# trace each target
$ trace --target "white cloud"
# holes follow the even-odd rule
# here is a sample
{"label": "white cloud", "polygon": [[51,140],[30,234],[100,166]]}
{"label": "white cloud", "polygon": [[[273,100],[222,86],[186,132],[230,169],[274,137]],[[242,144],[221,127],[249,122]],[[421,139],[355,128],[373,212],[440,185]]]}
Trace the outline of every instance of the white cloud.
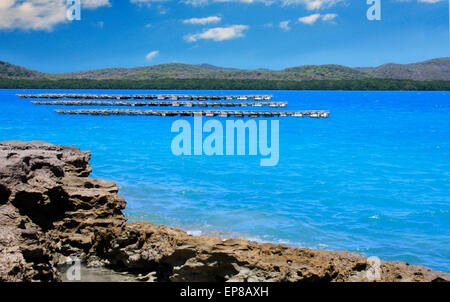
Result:
{"label": "white cloud", "polygon": [[271,5],[273,3],[277,1],[278,0],[181,0],[183,3],[195,6],[199,6],[206,5],[213,3],[226,3],[231,2],[248,4],[259,3],[263,3],[267,5]]}
{"label": "white cloud", "polygon": [[111,7],[109,0],[81,0],[82,8],[91,9],[97,9],[95,8],[106,6]]}
{"label": "white cloud", "polygon": [[328,14],[322,15],[322,21],[327,22],[331,22],[339,15],[335,14],[329,13],[331,14]]}
{"label": "white cloud", "polygon": [[209,16],[211,17],[199,18],[193,18],[181,21],[185,24],[198,24],[203,25],[211,23],[217,23],[221,21],[221,17],[215,16]]}
{"label": "white cloud", "polygon": [[[52,30],[55,25],[62,23],[67,22],[66,16],[67,10],[66,0],[29,0],[25,1],[21,0],[0,0],[0,30],[12,30],[16,29],[29,30]],[[94,9],[103,6],[110,6],[109,0],[82,0],[82,7],[89,9]]]}
{"label": "white cloud", "polygon": [[150,60],[157,56],[159,53],[159,51],[153,51],[149,53],[148,53],[145,58],[148,60]]}
{"label": "white cloud", "polygon": [[293,5],[301,5],[305,6],[308,10],[316,10],[328,8],[332,7],[341,2],[343,2],[346,0],[281,0],[282,4],[282,5],[286,6]]}
{"label": "white cloud", "polygon": [[299,18],[298,21],[299,22],[306,24],[312,25],[313,24],[320,18],[320,14],[313,14],[311,15]]}
{"label": "white cloud", "polygon": [[214,2],[234,2],[249,3],[262,2],[264,1],[259,0],[261,1],[253,0],[214,0]]}
{"label": "white cloud", "polygon": [[199,6],[209,4],[209,0],[181,0],[181,2],[194,6]]}
{"label": "white cloud", "polygon": [[[195,6],[200,6],[215,3],[231,2],[248,4],[259,3],[270,5],[274,3],[278,3],[282,6],[296,6],[300,5],[304,6],[307,10],[316,10],[327,9],[335,6],[340,3],[345,3],[350,0],[180,0],[181,2]],[[441,2],[446,0],[417,0],[417,2],[422,3],[436,3]],[[165,0],[131,0],[129,1],[136,2],[167,1]],[[400,2],[410,2],[414,0],[394,0]]]}
{"label": "white cloud", "polygon": [[50,0],[46,1],[38,0],[32,0],[25,2],[17,0],[0,0],[0,29],[15,29],[38,30],[51,30],[55,25],[66,21],[66,7],[65,2],[58,0]]}
{"label": "white cloud", "polygon": [[[195,6],[199,6],[208,5],[214,3],[218,3],[231,2],[248,4],[261,3],[266,5],[270,5],[274,3],[278,3],[282,6],[296,6],[301,5],[305,7],[309,10],[316,10],[327,9],[335,6],[340,3],[345,3],[350,1],[348,0],[179,0],[183,3]],[[131,2],[140,3],[149,3],[153,1],[170,1],[168,0],[130,0]],[[422,3],[436,3],[445,1],[447,0],[417,0],[417,2]],[[414,0],[393,0],[399,2],[410,2]]]}
{"label": "white cloud", "polygon": [[189,42],[195,42],[200,39],[204,39],[216,41],[221,41],[244,37],[245,36],[243,32],[249,28],[248,26],[244,25],[234,25],[227,27],[218,27],[209,29],[202,32],[203,33],[192,34],[185,36],[185,40]]}
{"label": "white cloud", "polygon": [[284,30],[287,31],[289,31],[291,29],[289,25],[290,21],[291,20],[285,20],[287,21],[283,21],[279,23],[279,27]]}
{"label": "white cloud", "polygon": [[[286,6],[301,5],[305,7],[309,10],[313,10],[324,9],[332,7],[341,2],[345,2],[347,0],[181,0],[181,2],[195,6],[199,6],[206,5],[213,3],[233,2],[240,3],[249,4],[258,3],[262,3],[266,5],[270,5],[274,3],[278,3],[282,6]],[[133,1],[147,1],[145,0],[130,0]]]}
{"label": "white cloud", "polygon": [[335,14],[326,14],[322,15],[317,13],[318,14],[314,14],[307,16],[299,18],[298,21],[300,23],[309,24],[307,25],[312,25],[317,22],[315,21],[322,20],[323,22],[327,22],[334,23],[333,20],[339,15]]}
{"label": "white cloud", "polygon": [[131,3],[139,5],[146,5],[150,6],[152,4],[150,3],[159,2],[166,2],[171,0],[130,0]]}

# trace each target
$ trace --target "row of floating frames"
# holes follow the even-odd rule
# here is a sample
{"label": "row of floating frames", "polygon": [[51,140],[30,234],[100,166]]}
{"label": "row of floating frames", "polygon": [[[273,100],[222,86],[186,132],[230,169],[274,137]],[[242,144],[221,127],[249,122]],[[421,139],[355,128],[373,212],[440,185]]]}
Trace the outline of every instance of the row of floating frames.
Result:
{"label": "row of floating frames", "polygon": [[[272,107],[286,107],[288,102],[219,102],[187,101],[165,101],[166,98],[185,98],[196,99],[217,98],[218,100],[225,99],[234,99],[244,100],[251,98],[256,100],[269,99],[273,97],[268,95],[213,96],[158,94],[160,95],[126,95],[84,94],[18,94],[17,96],[23,98],[45,98],[58,99],[63,98],[118,99],[119,101],[69,101],[65,100],[55,101],[34,101],[33,104],[40,105],[57,105],[80,106],[88,105],[103,106],[170,106],[177,107],[184,106],[191,107],[195,106],[204,107],[243,107],[250,106],[261,107],[265,106]],[[329,111],[320,110],[298,111],[251,111],[229,110],[174,110],[170,111],[156,110],[109,109],[97,109],[83,110],[54,110],[58,113],[65,114],[115,115],[142,115],[165,116],[204,116],[211,117],[215,116],[226,117],[230,116],[241,117],[284,117],[289,116],[298,117],[329,118]],[[161,101],[143,102],[120,101],[122,99],[131,99],[129,98],[140,99],[153,98],[162,99]]]}
{"label": "row of floating frames", "polygon": [[272,100],[273,95],[195,95],[173,94],[156,94],[134,95],[101,94],[17,94],[17,96],[21,98],[48,99],[106,99],[125,100],[129,99],[166,100],[179,100],[183,99],[188,100],[200,100],[204,101],[209,100],[244,100],[267,101]]}
{"label": "row of floating frames", "polygon": [[251,111],[229,110],[172,110],[168,111],[162,110],[145,110],[123,109],[81,109],[79,110],[56,110],[54,111],[60,114],[68,114],[91,115],[115,115],[146,116],[201,116],[212,117],[216,116],[225,117],[231,116],[240,117],[246,116],[251,118],[256,117],[286,117],[290,116],[295,117],[328,118],[329,116],[329,111],[319,110],[295,111]]}
{"label": "row of floating frames", "polygon": [[92,101],[88,100],[80,101],[73,100],[69,101],[65,100],[61,100],[59,101],[32,101],[33,104],[38,105],[54,105],[77,106],[129,106],[133,107],[146,106],[163,106],[182,107],[180,106],[189,107],[196,107],[194,106],[203,107],[272,107],[276,108],[281,107],[286,107],[288,103],[286,102],[228,102],[218,101],[212,102],[190,101],[141,101],[137,102],[133,101]]}

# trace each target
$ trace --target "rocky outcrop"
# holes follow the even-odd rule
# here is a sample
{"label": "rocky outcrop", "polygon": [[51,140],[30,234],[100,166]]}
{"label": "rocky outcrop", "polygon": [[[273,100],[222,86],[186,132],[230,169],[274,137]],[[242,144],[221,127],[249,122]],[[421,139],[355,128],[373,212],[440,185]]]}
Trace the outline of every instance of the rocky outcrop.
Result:
{"label": "rocky outcrop", "polygon": [[0,280],[38,280],[49,281],[60,280],[55,266],[65,261],[65,256],[75,256],[84,259],[95,253],[96,243],[110,233],[119,232],[124,228],[126,221],[121,211],[125,206],[125,200],[117,195],[118,189],[114,183],[88,178],[91,169],[89,164],[90,152],[85,152],[73,147],[57,146],[42,142],[27,142],[10,141],[0,143],[0,254]]}
{"label": "rocky outcrop", "polygon": [[379,281],[450,281],[450,276],[421,266],[413,266],[406,263],[381,261],[379,270],[367,259],[359,255],[347,252],[334,252],[292,248],[280,245],[254,243],[244,239],[232,239],[224,240],[214,237],[199,237],[191,236],[180,230],[145,222],[127,223],[122,211],[125,207],[125,200],[117,195],[116,183],[89,178],[91,170],[89,163],[90,153],[73,147],[58,146],[42,142],[29,142],[7,141],[0,144],[0,281],[57,281],[61,279],[57,267],[65,262],[67,256],[76,256],[90,266],[102,266],[122,272],[139,275],[138,279],[144,281],[342,281],[371,281],[379,277]]}

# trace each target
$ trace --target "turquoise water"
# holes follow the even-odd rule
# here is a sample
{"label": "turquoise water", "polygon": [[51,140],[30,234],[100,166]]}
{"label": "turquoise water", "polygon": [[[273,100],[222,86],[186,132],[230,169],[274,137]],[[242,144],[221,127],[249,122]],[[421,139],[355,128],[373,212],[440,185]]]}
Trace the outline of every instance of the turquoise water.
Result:
{"label": "turquoise water", "polygon": [[[93,177],[115,180],[128,203],[126,213],[130,220],[149,220],[155,223],[182,228],[194,234],[212,234],[224,237],[244,237],[263,242],[285,243],[294,246],[336,250],[345,249],[388,260],[401,260],[450,272],[450,92],[323,92],[265,91],[259,92],[237,91],[203,91],[204,94],[234,94],[267,93],[275,95],[274,100],[289,102],[289,109],[326,109],[331,111],[330,119],[280,118],[280,163],[274,167],[260,167],[258,156],[173,156],[170,147],[175,134],[169,132],[175,118],[111,116],[62,116],[53,112],[57,107],[31,105],[28,100],[15,98],[15,93],[37,93],[62,91],[0,90],[0,140],[44,140],[55,144],[74,145],[92,152]],[[113,93],[158,93],[158,91],[114,91]],[[107,91],[81,91],[89,93],[104,93]],[[172,93],[191,93],[188,91],[175,91]]]}

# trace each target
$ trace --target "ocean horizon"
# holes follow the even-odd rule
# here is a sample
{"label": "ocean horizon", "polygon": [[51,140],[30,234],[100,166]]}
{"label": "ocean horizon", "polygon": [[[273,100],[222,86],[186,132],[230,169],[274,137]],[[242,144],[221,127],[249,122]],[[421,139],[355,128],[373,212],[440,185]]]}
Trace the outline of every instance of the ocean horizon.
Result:
{"label": "ocean horizon", "polygon": [[[450,129],[449,124],[450,92],[334,91],[283,91],[93,90],[0,90],[0,140],[40,140],[55,144],[70,145],[92,152],[92,177],[115,181],[127,203],[125,213],[129,221],[144,220],[182,229],[193,235],[216,235],[223,238],[246,238],[260,242],[282,243],[290,246],[330,250],[347,250],[387,260],[396,260],[425,266],[450,273]],[[63,93],[67,92],[125,94],[272,94],[274,101],[289,101],[287,110],[330,110],[329,119],[297,118],[260,118],[266,120],[279,120],[279,160],[277,166],[261,167],[260,156],[175,156],[171,150],[171,143],[176,134],[171,132],[172,122],[181,119],[192,122],[193,117],[109,116],[58,115],[53,109],[73,109],[97,107],[38,106],[17,97],[18,93]],[[225,118],[213,117],[223,122]]]}

